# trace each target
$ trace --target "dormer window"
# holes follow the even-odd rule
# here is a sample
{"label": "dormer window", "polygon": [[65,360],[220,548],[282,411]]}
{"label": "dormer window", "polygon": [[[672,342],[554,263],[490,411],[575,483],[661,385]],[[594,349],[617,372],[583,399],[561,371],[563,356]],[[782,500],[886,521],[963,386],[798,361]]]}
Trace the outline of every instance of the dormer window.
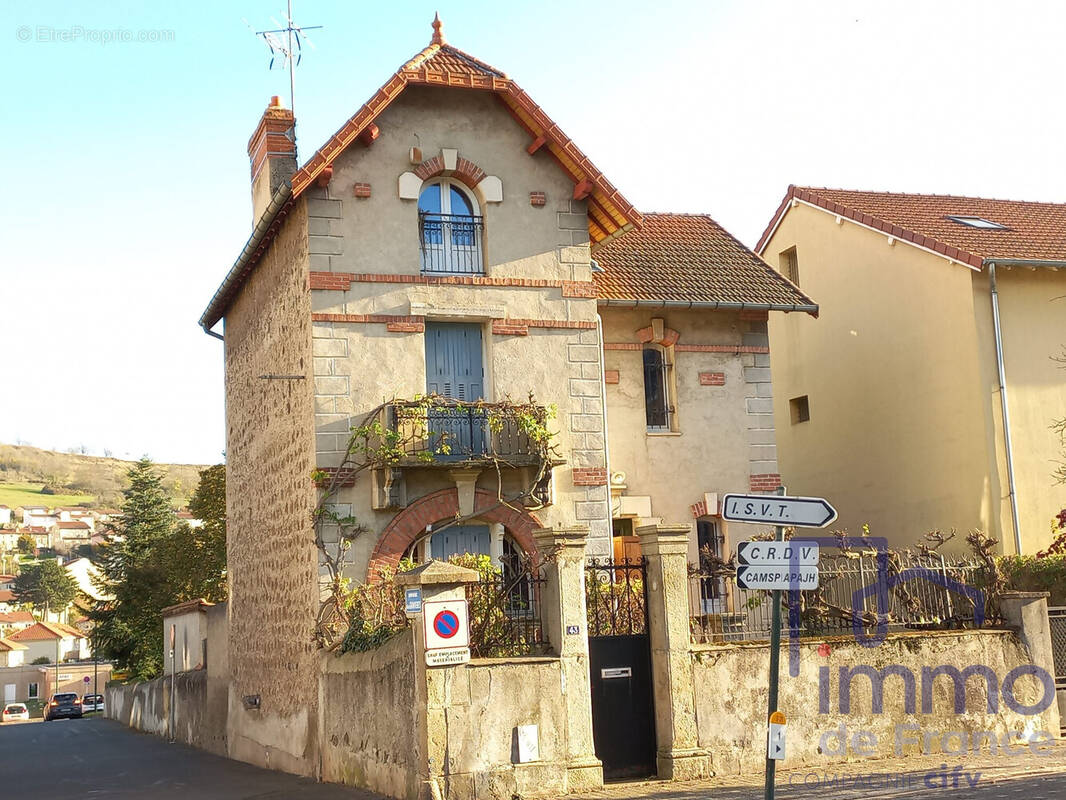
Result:
{"label": "dormer window", "polygon": [[960,216],[948,215],[946,218],[954,222],[974,228],[989,230],[1008,230],[1007,226],[976,216]]}
{"label": "dormer window", "polygon": [[482,247],[483,218],[479,214],[477,201],[464,186],[454,181],[443,179],[427,183],[420,192],[418,204],[421,272],[436,274],[483,274]]}

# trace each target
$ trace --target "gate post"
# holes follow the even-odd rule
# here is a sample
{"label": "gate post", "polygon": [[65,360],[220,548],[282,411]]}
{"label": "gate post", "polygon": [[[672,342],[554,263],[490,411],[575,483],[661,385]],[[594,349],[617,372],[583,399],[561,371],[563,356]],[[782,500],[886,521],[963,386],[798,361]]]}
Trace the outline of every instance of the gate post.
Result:
{"label": "gate post", "polygon": [[687,554],[691,525],[652,525],[637,528],[641,550],[647,565],[647,606],[651,653],[656,731],[658,776],[668,780],[688,780],[712,775],[710,754],[699,746],[695,706],[690,640]]}
{"label": "gate post", "polygon": [[[447,668],[427,667],[425,659],[425,636],[423,614],[412,617],[415,683],[414,690],[415,735],[415,779],[418,784],[418,799],[431,800],[442,797],[442,782],[447,779],[449,767],[447,756],[447,687],[449,673],[464,666]],[[423,602],[462,600],[466,598],[465,585],[480,581],[478,571],[438,560],[431,560],[415,568],[396,575],[396,585],[406,587],[421,587]]]}
{"label": "gate post", "polygon": [[[1051,593],[1042,592],[1006,591],[999,595],[999,604],[1005,623],[1016,630],[1021,640],[1029,650],[1034,665],[1046,671],[1054,680],[1056,672],[1047,600]],[[1058,703],[1054,702],[1047,710],[1050,731],[1053,737],[1058,738],[1060,726],[1060,717]]]}
{"label": "gate post", "polygon": [[560,656],[561,686],[567,716],[567,784],[569,792],[598,788],[603,786],[602,762],[596,757],[593,736],[588,638],[585,593],[585,552],[589,529],[586,525],[534,530],[532,534],[537,549],[544,563],[543,570],[545,580],[541,600],[544,634]]}

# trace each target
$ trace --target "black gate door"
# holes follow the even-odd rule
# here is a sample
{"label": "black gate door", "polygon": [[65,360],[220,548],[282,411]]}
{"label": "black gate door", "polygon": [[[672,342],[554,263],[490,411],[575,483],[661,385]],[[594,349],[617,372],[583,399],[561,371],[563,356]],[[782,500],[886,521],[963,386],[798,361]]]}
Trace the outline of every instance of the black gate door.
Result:
{"label": "black gate door", "polygon": [[652,776],[657,771],[650,649],[647,627],[645,565],[642,559],[638,561],[592,560],[586,566],[586,595],[589,639],[593,729],[596,756],[602,761],[605,780]]}

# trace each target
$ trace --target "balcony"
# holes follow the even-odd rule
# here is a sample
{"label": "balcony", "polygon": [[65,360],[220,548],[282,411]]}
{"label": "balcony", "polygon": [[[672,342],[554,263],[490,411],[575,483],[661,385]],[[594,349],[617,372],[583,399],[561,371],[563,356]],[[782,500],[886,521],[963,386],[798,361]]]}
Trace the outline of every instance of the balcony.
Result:
{"label": "balcony", "polygon": [[395,401],[382,407],[382,427],[386,433],[382,441],[394,451],[390,455],[394,467],[435,466],[452,467],[470,465],[483,465],[491,461],[510,467],[538,466],[543,459],[543,448],[536,440],[535,428],[543,426],[547,419],[547,410],[538,406],[531,421],[527,412],[522,412],[507,404],[467,403],[446,398],[435,397],[419,401]]}
{"label": "balcony", "polygon": [[480,275],[484,273],[482,254],[483,220],[480,216],[442,214],[421,211],[419,215],[420,257],[421,273],[429,275]]}

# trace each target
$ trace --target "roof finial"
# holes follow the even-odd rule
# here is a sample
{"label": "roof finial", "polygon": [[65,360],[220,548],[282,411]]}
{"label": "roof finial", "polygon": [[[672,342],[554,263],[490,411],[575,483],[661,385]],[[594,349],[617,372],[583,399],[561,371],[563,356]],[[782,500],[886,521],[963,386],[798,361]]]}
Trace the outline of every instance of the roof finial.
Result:
{"label": "roof finial", "polygon": [[434,32],[431,40],[431,44],[441,45],[445,44],[445,39],[443,33],[443,24],[439,17],[439,13],[435,12],[435,16],[432,25]]}

